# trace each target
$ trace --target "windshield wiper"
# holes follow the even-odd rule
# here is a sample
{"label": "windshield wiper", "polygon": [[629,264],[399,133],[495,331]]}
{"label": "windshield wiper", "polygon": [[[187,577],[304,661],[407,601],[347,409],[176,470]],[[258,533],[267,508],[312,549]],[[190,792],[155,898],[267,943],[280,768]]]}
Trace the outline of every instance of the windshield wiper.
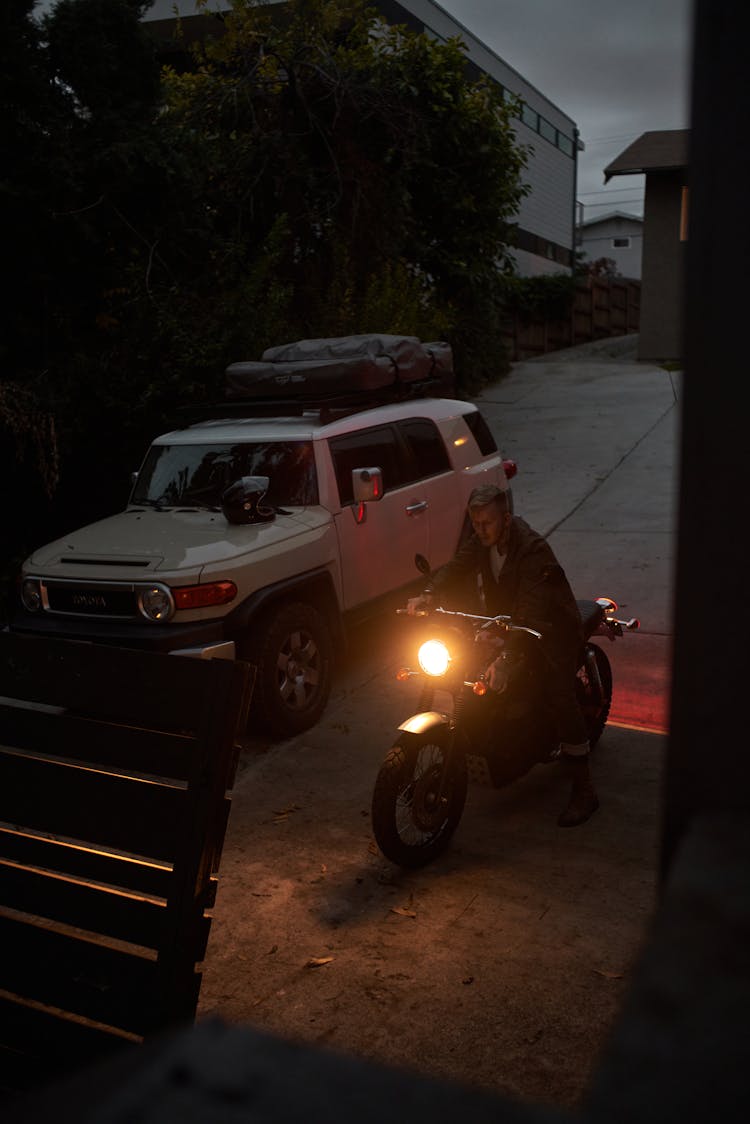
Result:
{"label": "windshield wiper", "polygon": [[143,507],[149,507],[160,511],[167,510],[173,507],[175,505],[167,503],[161,499],[157,500],[149,499],[140,499],[131,501],[132,506]]}

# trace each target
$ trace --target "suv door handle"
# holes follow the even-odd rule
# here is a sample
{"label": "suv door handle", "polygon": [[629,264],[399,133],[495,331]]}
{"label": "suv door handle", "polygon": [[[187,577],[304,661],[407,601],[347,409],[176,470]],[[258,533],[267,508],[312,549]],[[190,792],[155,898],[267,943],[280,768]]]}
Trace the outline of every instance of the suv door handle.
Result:
{"label": "suv door handle", "polygon": [[425,500],[412,503],[406,506],[406,514],[410,516],[417,514],[428,509],[428,502]]}

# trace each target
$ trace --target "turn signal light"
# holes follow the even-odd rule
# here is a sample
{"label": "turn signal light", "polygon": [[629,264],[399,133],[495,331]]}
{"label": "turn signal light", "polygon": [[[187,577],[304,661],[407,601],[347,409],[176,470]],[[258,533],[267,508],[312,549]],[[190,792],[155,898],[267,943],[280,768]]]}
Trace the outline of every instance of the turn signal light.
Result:
{"label": "turn signal light", "polygon": [[237,594],[237,586],[229,580],[203,585],[176,588],[172,590],[176,609],[185,610],[226,604],[234,600]]}
{"label": "turn signal light", "polygon": [[407,681],[410,677],[410,672],[408,668],[400,668],[397,672],[395,677],[397,681],[402,682]]}
{"label": "turn signal light", "polygon": [[603,596],[596,598],[597,603],[604,609],[606,613],[613,613],[617,611],[619,607],[617,603],[613,599]]}

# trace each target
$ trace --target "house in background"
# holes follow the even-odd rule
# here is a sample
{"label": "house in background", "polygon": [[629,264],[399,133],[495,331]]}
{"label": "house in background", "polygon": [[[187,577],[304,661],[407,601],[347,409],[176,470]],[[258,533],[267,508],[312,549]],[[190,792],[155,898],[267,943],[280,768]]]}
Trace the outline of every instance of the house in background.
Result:
{"label": "house in background", "polygon": [[604,169],[605,183],[617,175],[644,174],[646,178],[644,206],[640,330],[638,358],[651,361],[681,360],[683,349],[683,292],[688,224],[688,157],[689,129],[645,132]]}
{"label": "house in background", "polygon": [[584,221],[579,225],[577,233],[577,248],[582,257],[583,265],[603,259],[613,260],[617,276],[638,281],[641,277],[643,233],[643,218],[621,211],[613,211],[606,214]]}
{"label": "house in background", "polygon": [[[519,144],[532,146],[522,180],[531,187],[530,194],[521,201],[516,221],[517,231],[514,257],[519,274],[525,276],[572,271],[575,251],[575,206],[577,187],[577,158],[580,145],[576,123],[433,0],[373,0],[373,5],[390,25],[403,25],[441,41],[460,36],[465,48],[468,73],[473,79],[485,74],[501,87],[508,100],[519,99],[521,108],[515,130]],[[155,0],[142,18],[162,40],[172,36],[178,17],[187,38],[216,30],[218,25],[214,14],[230,8],[229,0],[209,0],[201,6],[194,0]]]}

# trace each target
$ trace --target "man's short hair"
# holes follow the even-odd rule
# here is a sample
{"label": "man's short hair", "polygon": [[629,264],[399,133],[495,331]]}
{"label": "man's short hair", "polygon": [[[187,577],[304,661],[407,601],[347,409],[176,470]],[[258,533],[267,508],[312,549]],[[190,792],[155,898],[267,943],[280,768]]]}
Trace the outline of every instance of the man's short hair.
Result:
{"label": "man's short hair", "polygon": [[495,502],[503,513],[509,511],[507,492],[495,484],[484,484],[475,488],[470,495],[467,507],[471,510]]}

